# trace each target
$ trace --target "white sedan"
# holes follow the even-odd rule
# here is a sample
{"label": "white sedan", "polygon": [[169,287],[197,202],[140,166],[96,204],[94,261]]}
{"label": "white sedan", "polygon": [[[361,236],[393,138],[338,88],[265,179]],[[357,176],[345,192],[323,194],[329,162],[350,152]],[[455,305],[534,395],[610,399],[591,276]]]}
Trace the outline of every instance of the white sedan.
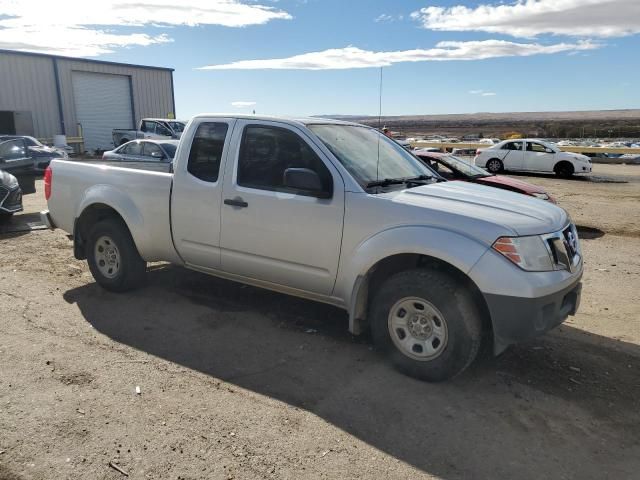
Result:
{"label": "white sedan", "polygon": [[518,139],[516,140],[507,140],[485,149],[479,149],[474,160],[476,165],[486,169],[492,173],[498,173],[502,171],[529,171],[554,173],[559,176],[567,178],[579,173],[589,173],[593,170],[589,157],[581,154],[561,151],[554,144],[534,139]]}

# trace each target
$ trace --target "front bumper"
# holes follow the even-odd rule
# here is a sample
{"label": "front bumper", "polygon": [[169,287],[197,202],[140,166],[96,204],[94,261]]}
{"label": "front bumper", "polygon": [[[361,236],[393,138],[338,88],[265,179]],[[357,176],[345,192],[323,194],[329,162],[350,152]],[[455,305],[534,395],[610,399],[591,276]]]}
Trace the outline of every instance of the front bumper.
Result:
{"label": "front bumper", "polygon": [[581,281],[582,272],[570,285],[554,293],[535,298],[529,298],[490,294],[484,294],[492,320],[494,339],[494,351],[496,355],[503,351],[510,345],[522,342],[536,337],[550,330],[564,322],[569,315],[575,315],[579,307],[581,295]]}

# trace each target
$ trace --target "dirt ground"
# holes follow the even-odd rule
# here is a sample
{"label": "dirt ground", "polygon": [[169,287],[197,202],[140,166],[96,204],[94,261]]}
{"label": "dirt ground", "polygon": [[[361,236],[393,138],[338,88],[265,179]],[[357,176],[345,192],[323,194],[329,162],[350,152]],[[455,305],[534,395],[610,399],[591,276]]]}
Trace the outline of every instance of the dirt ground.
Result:
{"label": "dirt ground", "polygon": [[[520,177],[547,187],[580,226],[586,266],[582,304],[578,315],[541,339],[512,348],[498,358],[485,358],[456,380],[438,385],[415,381],[394,371],[372,347],[369,338],[348,335],[346,313],[331,307],[239,285],[167,265],[152,266],[147,287],[132,294],[113,295],[96,286],[84,262],[73,260],[71,243],[61,231],[39,230],[0,234],[0,479],[126,479],[180,479],[326,478],[559,479],[640,479],[640,166],[596,165],[592,180],[558,180],[552,177]],[[37,194],[25,198],[26,212],[14,218],[13,225],[37,224],[36,212],[44,206],[41,183]]]}

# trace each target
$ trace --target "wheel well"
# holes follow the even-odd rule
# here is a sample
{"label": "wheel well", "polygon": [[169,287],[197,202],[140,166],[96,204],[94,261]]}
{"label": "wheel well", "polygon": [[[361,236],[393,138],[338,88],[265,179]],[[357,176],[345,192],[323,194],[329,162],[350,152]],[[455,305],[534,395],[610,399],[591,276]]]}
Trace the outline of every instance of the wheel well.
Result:
{"label": "wheel well", "polygon": [[558,171],[561,167],[568,167],[572,173],[575,171],[573,164],[569,161],[565,160],[560,160],[554,167],[554,172]]}
{"label": "wheel well", "polygon": [[371,267],[361,281],[352,311],[351,327],[352,333],[357,334],[367,329],[367,318],[371,299],[377,290],[387,278],[399,272],[416,268],[432,269],[446,273],[452,277],[459,283],[470,290],[475,301],[482,313],[484,331],[491,331],[491,324],[489,310],[484,297],[475,283],[463,272],[449,263],[435,257],[417,254],[397,254],[381,260]]}
{"label": "wheel well", "polygon": [[126,224],[120,214],[113,208],[105,204],[95,203],[85,208],[75,222],[73,235],[74,239],[74,255],[76,259],[81,260],[86,259],[85,244],[92,227],[98,222],[108,218],[116,218]]}

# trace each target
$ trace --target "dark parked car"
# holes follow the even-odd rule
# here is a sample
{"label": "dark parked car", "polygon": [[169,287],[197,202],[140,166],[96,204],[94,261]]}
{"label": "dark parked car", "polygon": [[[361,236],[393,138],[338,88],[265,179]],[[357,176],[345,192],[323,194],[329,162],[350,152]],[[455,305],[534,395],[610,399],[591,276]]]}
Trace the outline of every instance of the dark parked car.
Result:
{"label": "dark parked car", "polygon": [[25,157],[29,158],[34,171],[42,174],[52,159],[63,158],[68,158],[67,152],[63,150],[54,147],[50,147],[43,144],[35,138],[30,136],[8,135],[0,135],[0,143],[8,141],[14,141],[15,145],[25,149]]}
{"label": "dark parked car", "polygon": [[512,191],[532,196],[555,203],[555,199],[551,196],[541,187],[526,182],[502,175],[496,175],[489,173],[483,169],[450,154],[427,152],[419,150],[413,152],[423,163],[437,171],[443,177],[448,180],[460,180]]}
{"label": "dark parked car", "polygon": [[22,191],[16,177],[6,171],[0,170],[0,221],[3,221],[9,218],[15,213],[23,210],[22,201]]}
{"label": "dark parked car", "polygon": [[102,157],[102,161],[109,161],[112,165],[125,167],[130,166],[137,168],[142,168],[147,170],[170,171],[171,163],[174,157],[179,142],[176,140],[134,140],[124,144],[113,150],[105,152]]}

